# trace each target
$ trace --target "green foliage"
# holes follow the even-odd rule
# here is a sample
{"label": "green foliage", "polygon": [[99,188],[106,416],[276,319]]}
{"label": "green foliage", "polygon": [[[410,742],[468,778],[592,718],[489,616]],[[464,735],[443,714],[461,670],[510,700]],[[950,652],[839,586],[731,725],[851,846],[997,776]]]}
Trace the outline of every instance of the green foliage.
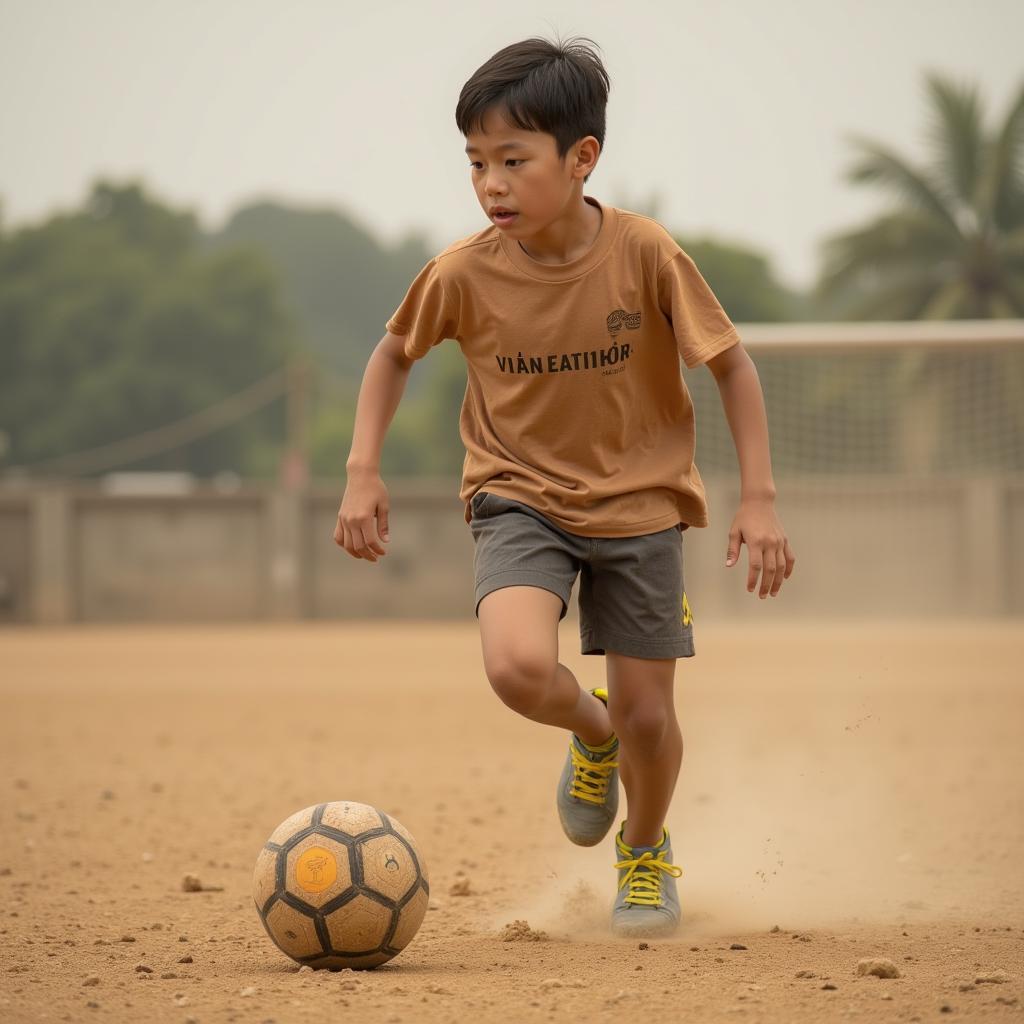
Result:
{"label": "green foliage", "polygon": [[[113,442],[179,420],[243,388],[281,365],[295,349],[293,328],[285,314],[273,272],[258,250],[241,248],[203,253],[194,216],[161,207],[136,185],[118,186],[99,182],[81,210],[0,237],[0,429],[8,436],[7,464],[29,464]],[[239,465],[249,444],[281,435],[279,402],[232,427],[181,450],[152,455],[128,468],[184,468],[203,475]]]}
{"label": "green foliage", "polygon": [[[706,236],[692,238],[675,235],[675,240],[691,257],[733,322],[777,322],[804,319],[806,297],[785,287],[777,278],[769,256],[743,243],[723,241]],[[613,204],[662,222],[662,197],[656,192],[644,198],[627,193],[619,187]]]}
{"label": "green foliage", "polygon": [[831,301],[839,319],[936,319],[1024,317],[1024,85],[1020,88],[1000,126],[989,132],[983,123],[983,105],[974,86],[959,84],[933,71],[925,76],[930,109],[931,160],[920,167],[878,142],[854,134],[851,139],[861,153],[846,173],[850,183],[874,185],[886,191],[892,206],[869,223],[832,236],[823,245],[824,265],[815,289],[817,299]]}
{"label": "green foliage", "polygon": [[400,303],[411,280],[432,255],[422,237],[410,236],[393,249],[385,247],[351,217],[333,209],[295,209],[266,202],[242,208],[233,214],[223,229],[207,240],[213,250],[246,242],[263,252],[277,273],[309,347],[328,369],[359,380],[372,350],[385,333],[385,323]]}
{"label": "green foliage", "polygon": [[[213,235],[205,235],[193,214],[161,204],[136,183],[118,184],[97,180],[80,208],[14,231],[0,226],[0,467],[29,466],[162,428],[218,404],[299,356],[311,362],[308,441],[313,476],[341,480],[351,443],[357,392],[370,355],[410,282],[434,251],[417,233],[388,248],[346,212],[258,203],[241,208]],[[891,205],[872,220],[826,239],[819,282],[807,296],[779,283],[767,255],[744,245],[705,237],[680,240],[735,322],[1024,316],[1024,87],[996,128],[986,129],[978,90],[929,73],[931,159],[920,167],[873,140],[854,137],[861,153],[847,180],[886,189]],[[801,410],[872,441],[816,452],[806,441],[809,425],[791,418],[792,436],[772,430],[775,466],[803,471],[939,465],[939,451],[967,466],[975,456],[941,410],[955,408],[962,386],[955,368],[937,354],[906,352],[883,372],[872,362],[833,354],[795,359],[780,353],[758,359],[772,424],[789,414],[772,403],[798,396]],[[450,340],[414,366],[385,441],[381,467],[384,475],[459,475],[466,455],[458,429],[467,371],[457,343]],[[280,396],[233,423],[184,444],[102,468],[187,469],[204,476],[226,468],[257,477],[275,477],[285,442],[285,404]],[[989,426],[994,431],[1024,430],[1024,367],[994,353],[973,363],[971,388],[990,399]],[[700,420],[706,425],[723,415],[709,374],[689,377]],[[928,425],[902,441],[892,410]],[[618,197],[614,204],[658,217],[656,196],[644,203]],[[936,438],[932,453],[922,455],[921,434]]]}
{"label": "green foliage", "polygon": [[[930,71],[924,78],[929,109],[930,160],[919,166],[880,143],[857,135],[850,137],[861,153],[846,173],[849,183],[875,186],[886,193],[891,206],[870,222],[832,236],[823,245],[824,264],[812,296],[812,308],[838,320],[938,320],[1024,317],[1024,85],[1018,90],[1003,121],[990,132],[984,124],[984,106],[975,87]],[[970,382],[951,371],[949,355],[941,352],[905,351],[890,359],[889,373],[877,377],[866,365],[824,356],[804,362],[804,394],[835,422],[854,419],[871,381],[871,398],[883,409],[900,408],[903,423],[916,423],[916,430],[903,432],[895,425],[880,464],[918,470],[981,467],[989,457],[965,445],[963,426],[948,412],[968,402],[967,386],[983,382],[989,430],[993,436],[1018,437],[1024,405],[1024,380],[1019,353],[979,351],[970,363]],[[993,448],[991,458],[1005,457]]]}
{"label": "green foliage", "polygon": [[[466,382],[465,364],[456,342],[447,340],[414,366],[407,381],[406,390],[388,429],[381,457],[381,473],[386,478],[394,476],[459,476],[466,453],[459,432],[459,419]],[[315,415],[310,440],[311,474],[323,478],[334,478],[343,473],[352,442],[357,397],[334,383],[334,394],[326,380],[321,387],[320,406]],[[410,385],[416,377],[420,377],[420,389],[415,393]]]}
{"label": "green foliage", "polygon": [[800,319],[801,305],[798,294],[789,290],[778,281],[767,256],[741,244],[728,244],[708,238],[695,239],[677,239],[680,245],[694,261],[733,322],[781,322]]}

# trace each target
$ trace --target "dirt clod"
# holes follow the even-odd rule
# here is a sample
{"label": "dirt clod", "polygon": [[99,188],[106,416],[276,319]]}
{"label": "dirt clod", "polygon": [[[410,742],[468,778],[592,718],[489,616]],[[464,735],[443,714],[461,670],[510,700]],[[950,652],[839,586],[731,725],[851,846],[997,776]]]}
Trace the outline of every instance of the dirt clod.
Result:
{"label": "dirt clod", "polygon": [[526,920],[517,919],[505,925],[500,934],[501,939],[506,942],[515,941],[544,941],[548,939],[547,932],[532,929]]}
{"label": "dirt clod", "polygon": [[897,966],[889,958],[864,958],[858,961],[856,968],[857,974],[861,976],[871,975],[881,978],[898,978],[902,976]]}

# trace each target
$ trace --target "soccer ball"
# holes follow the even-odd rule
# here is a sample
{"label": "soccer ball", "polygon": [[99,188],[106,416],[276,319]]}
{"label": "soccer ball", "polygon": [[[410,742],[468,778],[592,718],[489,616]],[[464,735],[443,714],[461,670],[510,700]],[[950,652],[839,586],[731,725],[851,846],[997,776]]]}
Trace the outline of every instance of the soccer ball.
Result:
{"label": "soccer ball", "polygon": [[293,960],[313,967],[367,969],[381,965],[396,956],[413,939],[427,911],[429,888],[427,868],[411,834],[394,818],[367,804],[345,801],[313,805],[291,815],[276,828],[256,859],[252,891],[258,915],[274,943]]}

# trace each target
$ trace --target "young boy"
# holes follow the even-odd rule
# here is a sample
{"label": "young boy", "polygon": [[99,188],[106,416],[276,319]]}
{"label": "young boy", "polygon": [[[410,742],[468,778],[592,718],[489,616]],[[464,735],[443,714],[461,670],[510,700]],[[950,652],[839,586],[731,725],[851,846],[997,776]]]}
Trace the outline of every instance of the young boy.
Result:
{"label": "young boy", "polygon": [[[682,740],[673,704],[675,659],[693,656],[692,617],[683,586],[682,531],[708,525],[704,487],[694,462],[694,410],[679,367],[706,364],[716,379],[739,458],[742,496],[730,530],[726,566],[736,564],[743,541],[749,548],[748,590],[775,597],[795,566],[793,553],[775,511],[766,419],[758,375],[729,319],[691,259],[658,222],[582,194],[603,147],[609,78],[594,50],[574,41],[561,45],[534,38],[504,48],[479,68],[462,89],[455,118],[467,144],[471,183],[490,225],[442,250],[416,276],[368,364],[359,395],[347,483],[333,539],[354,557],[377,561],[388,539],[388,495],[378,470],[383,439],[413,363],[446,338],[458,340],[469,376],[459,424],[466,451],[460,494],[474,541],[475,595],[486,675],[502,702],[528,719],[572,731],[557,791],[558,816],[570,841],[587,847],[602,841],[617,815],[620,771],[629,810],[615,838],[618,883],[610,924],[617,935],[664,935],[676,929],[680,913],[669,834],[664,825],[681,762]],[[606,655],[606,686],[585,690],[558,657],[557,634],[578,571],[582,654]]]}

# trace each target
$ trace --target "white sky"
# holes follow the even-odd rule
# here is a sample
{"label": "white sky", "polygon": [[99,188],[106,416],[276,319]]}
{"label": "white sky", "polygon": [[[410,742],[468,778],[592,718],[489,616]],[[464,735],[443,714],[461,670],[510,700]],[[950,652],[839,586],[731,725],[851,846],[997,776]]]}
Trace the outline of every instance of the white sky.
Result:
{"label": "white sky", "polygon": [[920,163],[929,158],[923,70],[936,69],[979,85],[990,128],[1000,122],[1024,77],[1024,3],[1014,0],[683,0],[465,2],[446,0],[361,4],[318,0],[0,0],[0,202],[7,227],[79,204],[96,174],[142,178],[160,199],[194,210],[207,227],[218,227],[237,203],[260,198],[337,206],[389,241],[413,226],[425,231],[436,250],[488,224],[474,196],[453,109],[463,82],[496,50],[526,36],[583,35],[596,40],[612,80],[604,154],[585,191],[627,209],[659,194],[658,219],[676,233],[708,233],[764,248],[784,281],[802,287],[813,278],[820,238],[881,210],[884,198],[873,189],[844,184],[843,172],[855,155],[846,134],[873,136]]}

